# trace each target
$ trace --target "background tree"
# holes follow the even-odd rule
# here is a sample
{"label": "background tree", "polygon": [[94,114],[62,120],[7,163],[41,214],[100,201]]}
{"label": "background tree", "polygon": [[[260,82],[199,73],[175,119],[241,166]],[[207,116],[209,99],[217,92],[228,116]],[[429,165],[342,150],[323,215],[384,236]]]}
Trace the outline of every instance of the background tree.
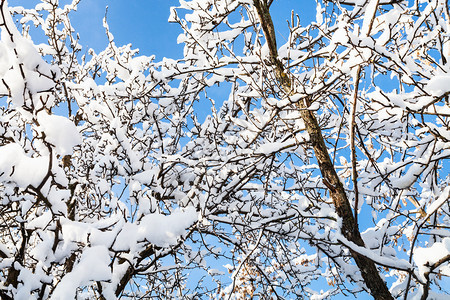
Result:
{"label": "background tree", "polygon": [[[317,299],[339,295],[371,294],[375,299],[448,297],[450,252],[448,159],[450,155],[449,109],[449,9],[447,1],[317,1],[315,23],[301,24],[302,11],[292,13],[288,22],[289,35],[280,46],[270,12],[271,6],[282,5],[282,1],[254,0],[203,0],[181,1],[179,7],[172,8],[170,21],[179,24],[184,33],[177,38],[184,46],[184,59],[176,60],[140,56],[130,45],[117,46],[104,18],[109,44],[103,52],[83,51],[69,17],[80,1],[62,5],[56,0],[44,0],[33,9],[11,8],[1,0],[0,87],[0,171],[1,223],[0,274],[3,285],[0,291],[1,298],[80,299],[149,298],[300,298]],[[41,28],[48,43],[34,45],[29,36],[29,26]],[[203,121],[196,116],[196,109],[211,106],[211,114]],[[11,15],[23,26],[20,34]]]}

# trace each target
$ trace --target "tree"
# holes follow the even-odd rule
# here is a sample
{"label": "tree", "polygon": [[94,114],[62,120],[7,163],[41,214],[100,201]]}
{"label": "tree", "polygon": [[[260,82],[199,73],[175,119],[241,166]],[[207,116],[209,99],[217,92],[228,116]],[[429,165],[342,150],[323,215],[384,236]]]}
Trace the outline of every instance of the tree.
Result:
{"label": "tree", "polygon": [[[449,104],[449,5],[447,1],[317,1],[317,21],[304,25],[293,11],[288,22],[289,35],[285,44],[280,46],[269,8],[283,3],[266,0],[182,0],[179,7],[172,8],[170,22],[178,23],[184,32],[177,40],[184,45],[184,59],[155,61],[153,57],[140,56],[130,45],[118,47],[105,19],[104,24],[109,43],[104,52],[84,51],[69,18],[80,0],[61,6],[57,0],[44,0],[33,8],[11,7],[3,0],[0,5],[1,20],[0,67],[0,133],[1,299],[36,299],[193,298],[326,298],[334,295],[369,294],[376,299],[410,298],[435,299],[448,297],[450,249],[449,206],[450,109]],[[48,43],[34,45],[29,36],[29,25],[41,28]],[[196,109],[210,103],[211,113],[204,121],[197,118]],[[21,33],[14,23],[13,17],[19,20]],[[219,90],[222,97],[209,98]],[[229,275],[220,270],[225,264]]]}

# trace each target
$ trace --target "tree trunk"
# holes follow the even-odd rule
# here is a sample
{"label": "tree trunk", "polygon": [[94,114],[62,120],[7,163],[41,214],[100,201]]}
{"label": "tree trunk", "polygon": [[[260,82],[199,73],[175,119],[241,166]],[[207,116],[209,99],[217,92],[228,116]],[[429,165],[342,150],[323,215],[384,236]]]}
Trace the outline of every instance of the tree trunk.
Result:
{"label": "tree trunk", "polygon": [[[361,236],[346,193],[329,156],[321,130],[314,113],[306,108],[310,105],[307,98],[306,101],[299,101],[297,104],[306,127],[323,179],[324,183],[328,188],[337,213],[342,220],[342,225],[341,232],[346,239],[361,247],[365,247],[364,242]],[[262,28],[264,32],[270,53],[270,58],[276,73],[277,79],[280,85],[289,96],[292,90],[291,81],[282,63],[278,58],[276,40],[274,26],[270,14],[267,2],[260,0],[254,0],[254,4],[259,16]],[[372,296],[376,299],[393,299],[385,283],[381,277],[373,261],[366,257],[350,249],[351,254],[357,265],[361,273],[362,277]]]}

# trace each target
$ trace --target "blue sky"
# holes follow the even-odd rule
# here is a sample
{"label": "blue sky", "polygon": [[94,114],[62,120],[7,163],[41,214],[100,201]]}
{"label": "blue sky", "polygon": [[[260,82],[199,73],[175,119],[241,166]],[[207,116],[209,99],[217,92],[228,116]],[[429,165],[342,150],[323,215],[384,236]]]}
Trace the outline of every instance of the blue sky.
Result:
{"label": "blue sky", "polygon": [[[78,10],[71,17],[72,24],[77,32],[80,34],[81,42],[84,49],[93,48],[98,52],[104,49],[107,44],[107,40],[102,23],[107,8],[107,17],[111,32],[115,35],[116,45],[120,46],[126,44],[132,43],[134,48],[139,48],[141,54],[148,55],[155,54],[157,60],[162,59],[162,57],[181,58],[182,52],[182,45],[177,45],[176,38],[181,32],[177,24],[170,24],[167,22],[170,11],[170,7],[178,5],[178,0],[131,0],[127,1],[119,0],[82,0],[78,6]],[[8,0],[10,6],[22,6],[26,8],[30,8],[41,2],[37,0]],[[60,4],[66,4],[71,2],[66,0],[60,0]],[[36,43],[36,36],[31,36]]]}
{"label": "blue sky", "polygon": [[[107,44],[105,31],[102,25],[102,20],[108,6],[108,23],[118,46],[125,44],[132,43],[134,48],[139,48],[142,55],[156,55],[156,62],[165,57],[177,59],[182,57],[183,46],[176,43],[177,36],[182,32],[177,24],[171,24],[167,22],[170,12],[170,6],[178,6],[179,0],[82,0],[77,11],[72,17],[72,21],[75,28],[80,35],[82,44],[85,50],[93,48],[98,52],[104,49]],[[272,7],[273,18],[278,34],[278,45],[283,44],[283,36],[287,37],[287,25],[286,20],[290,18],[291,9],[300,14],[302,26],[308,24],[315,16],[315,0],[275,0]],[[41,1],[35,0],[9,0],[10,5],[21,5],[28,9]],[[68,0],[60,0],[63,4],[69,2]],[[361,222],[370,221],[370,216],[366,221],[362,218]],[[205,113],[208,113],[209,107],[205,107]],[[226,93],[223,97],[227,97]]]}
{"label": "blue sky", "polygon": [[[134,48],[139,48],[142,55],[156,55],[156,61],[166,57],[177,59],[182,57],[182,45],[177,45],[176,40],[178,35],[182,32],[178,25],[167,22],[170,12],[170,7],[179,5],[179,0],[131,0],[127,1],[119,0],[82,0],[78,10],[73,19],[74,24],[80,33],[83,45],[100,50],[106,45],[106,39],[102,25],[102,19],[108,6],[107,17],[111,32],[115,35],[117,45],[132,43]],[[279,45],[283,44],[283,35],[287,37],[287,25],[286,20],[290,18],[292,8],[297,13],[308,11],[308,15],[301,14],[302,23],[309,22],[315,15],[315,11],[310,9],[304,10],[305,3],[312,8],[316,6],[314,0],[275,0],[272,8],[275,24],[279,33]]]}
{"label": "blue sky", "polygon": [[[139,48],[142,55],[156,55],[156,62],[165,57],[177,59],[182,58],[183,46],[177,44],[177,36],[182,32],[177,24],[171,24],[167,22],[170,12],[170,7],[179,5],[179,0],[130,0],[126,1],[120,0],[82,0],[78,7],[78,11],[71,16],[72,24],[80,36],[82,45],[85,50],[92,48],[99,52],[104,49],[107,44],[107,39],[102,23],[107,8],[107,18],[110,30],[115,37],[116,46],[133,43],[133,48]],[[304,26],[315,18],[315,0],[275,0],[272,7],[273,18],[278,35],[278,45],[283,45],[288,34],[288,29],[286,20],[290,18],[292,10],[300,14],[301,22]],[[35,0],[8,0],[11,6],[19,5],[30,8],[41,1]],[[210,107],[204,107],[204,112],[197,111],[198,114],[208,113]],[[34,42],[40,42],[38,38],[32,35]],[[70,1],[59,0],[63,5]],[[224,270],[219,265],[219,269]],[[191,276],[196,276],[194,272]],[[226,98],[227,94],[222,96]]]}
{"label": "blue sky", "polygon": [[102,26],[102,20],[105,13],[106,7],[108,7],[107,19],[111,30],[115,37],[117,46],[132,43],[134,48],[139,48],[141,54],[148,55],[155,54],[158,61],[164,57],[181,58],[182,52],[182,45],[177,45],[176,38],[181,32],[177,24],[171,24],[167,22],[170,12],[170,7],[178,5],[178,0],[154,0],[146,1],[132,0],[128,1],[110,0],[87,0],[80,3],[78,12],[73,19],[74,24],[80,32],[83,45],[100,51],[106,44],[106,38],[104,30]]}
{"label": "blue sky", "polygon": [[[85,49],[92,48],[99,52],[105,48],[107,41],[102,22],[107,6],[108,8],[107,18],[111,31],[114,35],[117,46],[132,43],[134,48],[138,48],[143,55],[156,55],[157,61],[165,57],[177,59],[182,57],[183,50],[182,46],[176,43],[177,36],[182,32],[178,25],[167,22],[170,12],[170,7],[179,5],[179,0],[82,0],[78,6],[78,10],[71,18],[73,25],[81,38],[81,43]],[[279,45],[284,43],[283,39],[287,36],[287,24],[286,20],[291,18],[291,9],[300,14],[302,26],[308,24],[315,16],[315,0],[275,0],[272,6],[273,19],[278,32]],[[41,1],[35,0],[9,0],[10,6],[20,5],[26,8],[30,8]],[[69,0],[59,0],[63,4],[68,4]]]}
{"label": "blue sky", "polygon": [[[82,45],[85,51],[91,47],[98,53],[107,46],[107,39],[102,23],[107,8],[107,19],[111,32],[114,36],[116,45],[119,46],[131,43],[134,48],[138,48],[141,55],[156,55],[155,61],[160,61],[165,57],[179,60],[183,55],[183,44],[177,44],[177,36],[183,32],[178,24],[168,23],[170,12],[170,7],[179,5],[179,0],[81,0],[77,11],[71,17],[72,24],[80,36]],[[276,29],[279,46],[285,43],[288,36],[287,19],[291,19],[291,11],[300,14],[301,22],[304,27],[315,18],[315,0],[275,0],[271,9]],[[209,97],[214,97],[217,105],[228,97],[228,90],[211,90],[207,91]],[[207,106],[196,105],[196,114],[201,122],[210,112],[210,103],[207,99]],[[37,0],[9,0],[11,5],[21,5],[25,7],[30,7],[40,2]],[[62,4],[70,3],[68,0],[59,0]]]}

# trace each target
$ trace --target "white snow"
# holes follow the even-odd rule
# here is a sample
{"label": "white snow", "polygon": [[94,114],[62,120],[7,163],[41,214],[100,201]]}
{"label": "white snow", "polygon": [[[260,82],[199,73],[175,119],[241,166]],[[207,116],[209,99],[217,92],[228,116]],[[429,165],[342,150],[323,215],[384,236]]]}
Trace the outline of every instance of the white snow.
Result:
{"label": "white snow", "polygon": [[40,112],[38,115],[39,129],[43,131],[46,137],[45,140],[55,146],[55,153],[62,155],[66,155],[71,154],[74,146],[81,144],[82,141],[81,136],[73,122],[66,118],[61,116],[55,115],[50,115],[45,112]]}
{"label": "white snow", "polygon": [[92,281],[102,281],[111,280],[111,273],[109,265],[110,263],[110,258],[108,250],[105,246],[97,246],[85,248],[81,256],[80,261],[76,264],[71,272],[64,276],[55,289],[50,299],[57,300],[74,299],[77,288]]}
{"label": "white snow", "polygon": [[372,21],[376,13],[377,8],[380,1],[378,0],[369,0],[369,2],[367,6],[366,7],[366,11],[364,15],[363,25],[361,31],[363,36],[370,36],[371,32],[369,32],[369,30],[372,25]]}
{"label": "white snow", "polygon": [[125,224],[121,232],[118,236],[114,244],[114,248],[120,250],[127,250],[135,244],[145,240],[157,246],[166,247],[176,244],[179,237],[183,235],[188,227],[198,220],[198,215],[194,207],[189,207],[183,210],[179,208],[169,215],[165,215],[157,213],[149,214],[143,217],[139,224],[129,223]]}
{"label": "white snow", "polygon": [[412,270],[413,268],[411,264],[407,261],[403,259],[394,259],[384,256],[382,256],[369,249],[357,245],[352,242],[347,240],[342,234],[336,233],[336,238],[346,246],[354,251],[359,253],[364,256],[367,257],[376,263],[385,266],[397,268],[403,270]]}
{"label": "white snow", "polygon": [[[351,249],[392,270],[381,274],[394,277],[386,281],[392,291],[406,269],[423,278],[431,265],[450,255],[450,233],[445,227],[445,215],[439,215],[449,198],[450,186],[438,192],[428,175],[433,162],[445,164],[450,133],[443,120],[450,110],[442,96],[450,91],[448,65],[418,63],[427,53],[438,60],[436,52],[425,53],[441,46],[448,52],[446,20],[438,20],[436,28],[427,18],[442,1],[429,4],[423,15],[411,18],[405,6],[395,4],[378,9],[386,0],[349,0],[355,7],[345,5],[332,16],[316,1],[316,24],[294,26],[278,54],[294,83],[288,97],[276,85],[276,75],[264,59],[269,54],[252,1],[194,0],[180,2],[180,7],[171,9],[170,21],[180,23],[184,31],[178,41],[186,43],[184,57],[178,60],[165,59],[155,63],[153,57],[140,56],[129,46],[118,47],[104,19],[110,44],[98,54],[93,50],[71,56],[72,51],[81,47],[60,41],[61,52],[50,45],[35,46],[31,39],[22,37],[4,7],[6,20],[0,20],[0,93],[5,104],[0,113],[2,143],[0,147],[0,195],[5,206],[12,205],[17,223],[21,222],[30,233],[26,251],[26,261],[13,265],[20,271],[18,288],[5,287],[17,300],[34,298],[44,283],[48,283],[43,298],[62,299],[91,298],[98,280],[107,299],[115,299],[114,290],[129,268],[145,269],[157,278],[158,272],[185,265],[172,266],[167,257],[150,266],[142,251],[152,245],[157,246],[157,257],[172,250],[214,275],[222,273],[204,259],[208,255],[228,255],[233,246],[227,243],[222,253],[216,247],[223,242],[215,238],[208,250],[195,241],[197,234],[179,248],[188,230],[198,222],[206,229],[221,228],[235,244],[256,254],[249,257],[261,271],[268,265],[258,259],[258,251],[267,244],[266,232],[277,232],[290,243],[289,250],[273,248],[274,262],[268,274],[285,287],[304,286],[308,297],[319,300],[333,294],[337,287],[318,287],[326,291],[316,292],[306,277],[324,276],[329,279],[339,271],[347,279],[362,285],[355,263],[341,255]],[[348,80],[358,65],[363,66],[357,108],[361,136],[371,138],[366,152],[358,156],[358,178],[363,208],[361,218],[365,247],[358,247],[339,233],[339,217],[322,181],[314,150],[305,142],[309,137],[296,102],[314,100],[309,109],[320,121],[327,141],[336,139],[337,145],[328,144],[330,157],[337,158],[341,166],[336,165],[346,188],[351,187],[351,179],[344,173],[348,167],[348,121],[344,110],[354,82]],[[22,21],[50,31],[47,15],[53,6],[47,3],[28,10]],[[432,244],[429,235],[419,235],[416,249],[408,248],[408,243],[396,244],[418,234],[414,229],[428,223],[434,215],[437,226],[427,232],[444,239]],[[324,241],[337,263],[329,269],[325,257],[310,247],[300,249],[300,239]],[[5,235],[5,243],[0,248],[8,257],[0,260],[1,269],[9,268],[22,244]],[[410,205],[399,204],[406,196],[417,193],[428,216],[414,218],[416,210]],[[62,36],[77,33],[68,31],[67,5],[56,10],[62,22],[54,29]],[[70,118],[46,112],[64,113],[67,99],[74,99],[73,114],[82,117],[78,128]],[[45,201],[18,187],[43,185],[40,190]],[[210,98],[213,113],[203,120],[203,98]],[[74,219],[67,217],[67,203],[76,202]],[[414,252],[414,264],[404,260],[403,250]],[[62,156],[71,154],[71,167],[61,167]],[[378,80],[369,80],[385,71],[387,80],[376,87]],[[254,244],[248,229],[261,232],[259,241]],[[75,259],[72,272],[64,266],[72,255]],[[369,226],[371,212],[379,222],[373,228]],[[344,97],[340,105],[329,93]],[[284,259],[291,262],[289,271],[281,263]],[[445,178],[437,178],[439,186],[446,186]],[[438,270],[444,272],[450,273],[447,263]],[[62,57],[46,64],[58,52]],[[222,23],[203,22],[211,17]],[[357,15],[342,13],[351,8]],[[410,55],[413,48],[424,53]],[[417,111],[425,115],[421,123]],[[395,293],[405,294],[404,286]],[[289,278],[290,271],[300,278]],[[235,10],[238,21],[229,12]],[[179,17],[175,9],[184,10]],[[201,207],[201,216],[194,207]],[[449,17],[437,12],[444,19]]]}
{"label": "white snow", "polygon": [[288,148],[292,147],[295,143],[296,142],[291,139],[288,140],[284,142],[279,142],[265,143],[259,146],[259,148],[254,152],[257,153],[268,155],[272,153],[275,153]]}
{"label": "white snow", "polygon": [[425,89],[432,95],[438,97],[450,91],[450,75],[437,75],[430,79],[427,84]]}
{"label": "white snow", "polygon": [[55,68],[46,63],[34,46],[32,41],[22,36],[17,29],[9,13],[8,3],[4,3],[3,6],[5,17],[2,23],[7,26],[8,31],[1,29],[0,62],[0,74],[8,85],[10,93],[9,101],[13,103],[14,106],[19,107],[24,104],[24,94],[30,93],[35,107],[41,107],[48,104],[41,101],[43,95],[37,95],[37,93],[51,89],[54,85],[52,77],[58,73]]}
{"label": "white snow", "polygon": [[21,187],[27,187],[29,184],[35,187],[39,186],[47,173],[49,164],[49,156],[44,156],[33,158],[27,156],[21,146],[15,143],[11,143],[0,147],[0,181],[12,181]]}
{"label": "white snow", "polygon": [[413,258],[418,267],[419,273],[423,280],[425,280],[424,275],[425,273],[430,271],[429,265],[430,267],[441,259],[450,255],[450,238],[446,237],[440,242],[434,243],[431,247],[425,248],[419,247],[414,250]]}
{"label": "white snow", "polygon": [[431,204],[431,205],[427,207],[426,212],[428,216],[434,213],[438,209],[446,202],[449,200],[450,190],[450,186],[446,186],[448,187],[445,187],[438,199]]}

